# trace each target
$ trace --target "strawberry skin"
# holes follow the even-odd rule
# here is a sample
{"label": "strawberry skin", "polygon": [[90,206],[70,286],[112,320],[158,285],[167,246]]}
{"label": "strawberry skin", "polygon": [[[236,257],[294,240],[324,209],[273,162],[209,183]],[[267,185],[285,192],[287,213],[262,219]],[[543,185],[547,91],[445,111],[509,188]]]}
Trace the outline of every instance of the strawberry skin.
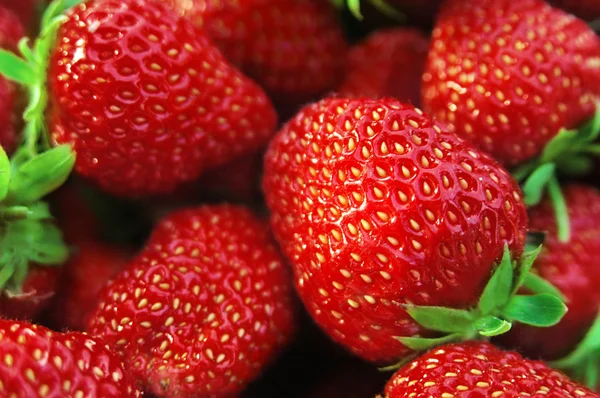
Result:
{"label": "strawberry skin", "polygon": [[595,109],[594,100],[600,92],[600,64],[597,57],[600,52],[600,39],[583,21],[550,6],[542,0],[449,0],[444,6],[437,21],[423,79],[423,108],[449,125],[456,133],[472,141],[507,166],[519,164],[536,156],[561,128],[576,128],[592,115]]}
{"label": "strawberry skin", "polygon": [[335,340],[365,359],[378,362],[390,362],[409,352],[394,336],[413,336],[422,331],[400,305],[405,303],[465,307],[475,304],[506,244],[518,257],[523,248],[527,218],[519,187],[497,162],[462,140],[419,110],[390,98],[379,99],[329,99],[307,106],[277,134],[266,155],[263,185],[275,235],[294,270],[296,287],[309,312],[320,326]]}
{"label": "strawberry skin", "polygon": [[11,293],[5,290],[0,293],[0,316],[6,318],[13,319],[30,320],[34,319],[46,309],[55,295],[59,278],[62,271],[61,267],[47,267],[34,265],[29,269],[20,293]]}
{"label": "strawberry skin", "polygon": [[339,19],[329,1],[313,0],[251,0],[223,2],[219,0],[197,0],[190,2],[175,0],[163,0],[174,4],[199,26],[203,28],[230,61],[241,68],[275,96],[288,101],[292,100],[303,101],[332,89],[338,84],[344,70],[344,58],[347,50],[347,46]]}
{"label": "strawberry skin", "polygon": [[593,188],[581,185],[568,185],[563,189],[571,225],[571,241],[563,243],[557,237],[554,209],[548,200],[530,211],[530,229],[547,233],[542,252],[534,264],[534,270],[560,290],[566,298],[569,310],[559,324],[551,328],[539,329],[519,325],[506,336],[508,344],[516,347],[530,357],[541,357],[545,359],[557,359],[568,354],[580,342],[598,313],[600,306],[600,293],[598,289],[600,282],[600,269],[597,265],[597,255],[600,251],[600,192]]}
{"label": "strawberry skin", "polygon": [[[16,115],[17,93],[15,85],[0,75],[0,146],[8,153],[12,152],[16,143],[16,137],[17,119]],[[24,35],[23,28],[17,16],[11,11],[0,4],[0,47],[6,49],[13,51],[16,49],[18,42]]]}
{"label": "strawberry skin", "polygon": [[420,84],[429,45],[429,40],[419,31],[406,28],[393,28],[377,31],[350,50],[347,60],[348,70],[345,80],[338,91],[342,97],[369,97],[376,98],[390,96],[417,106],[420,104]]}
{"label": "strawberry skin", "polygon": [[50,93],[49,126],[55,144],[71,143],[77,153],[76,171],[112,193],[125,196],[134,196],[170,192],[180,183],[196,179],[205,168],[216,166],[260,147],[268,140],[276,125],[275,111],[265,94],[259,87],[228,64],[209,40],[188,21],[163,4],[141,0],[109,1],[92,0],[73,9],[58,33],[58,40],[50,61],[49,78]]}
{"label": "strawberry skin", "polygon": [[84,331],[86,326],[86,321],[90,313],[96,308],[100,292],[112,277],[124,268],[131,256],[127,250],[92,239],[78,242],[73,256],[65,266],[61,278],[58,293],[49,312],[53,318],[53,326],[59,329],[77,330]]}
{"label": "strawberry skin", "polygon": [[517,352],[503,351],[486,342],[467,342],[467,343],[447,345],[433,350],[421,356],[395,373],[385,388],[385,398],[432,397],[440,398],[495,397],[519,397],[523,396],[576,398],[583,397],[598,397],[599,395],[572,381],[565,375],[549,367],[542,362],[524,359]]}
{"label": "strawberry skin", "polygon": [[0,376],[0,394],[4,397],[87,397],[124,398],[141,396],[135,388],[131,378],[126,372],[118,356],[107,349],[102,342],[84,334],[75,332],[66,334],[54,332],[44,327],[27,323],[0,319]]}
{"label": "strawberry skin", "polygon": [[183,210],[171,214],[156,227],[145,250],[102,292],[102,299],[90,322],[89,333],[104,337],[112,348],[121,354],[145,391],[164,397],[224,396],[238,393],[253,379],[291,337],[293,329],[292,289],[282,260],[270,238],[268,228],[245,208],[224,205]]}

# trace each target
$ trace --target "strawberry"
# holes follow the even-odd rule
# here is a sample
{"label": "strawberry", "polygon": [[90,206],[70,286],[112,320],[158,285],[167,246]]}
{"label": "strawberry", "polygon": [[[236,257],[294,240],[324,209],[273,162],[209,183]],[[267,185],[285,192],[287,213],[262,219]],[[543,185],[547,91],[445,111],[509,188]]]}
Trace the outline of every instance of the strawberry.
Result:
{"label": "strawberry", "polygon": [[14,290],[8,289],[1,292],[0,301],[0,316],[12,319],[30,320],[34,319],[46,309],[55,295],[60,274],[60,269],[53,267],[33,266],[28,272],[20,290]]}
{"label": "strawberry", "polygon": [[[16,143],[16,137],[17,119],[15,114],[17,102],[17,94],[15,85],[0,75],[0,145],[7,152],[12,152]],[[18,41],[24,34],[22,26],[18,18],[13,12],[1,5],[0,6],[0,47],[12,50],[16,49]]]}
{"label": "strawberry", "polygon": [[[542,0],[451,0],[446,2],[437,20],[423,81],[423,108],[448,124],[454,132],[472,141],[491,154],[502,163],[509,166],[520,164],[537,156],[562,128],[576,128],[593,115],[595,108],[594,100],[600,93],[600,65],[598,58],[600,39],[583,21],[550,6]],[[568,145],[562,145],[561,151],[568,150]]]}
{"label": "strawberry", "polygon": [[141,396],[134,387],[131,378],[127,373],[118,356],[107,349],[102,342],[84,334],[75,332],[66,334],[54,332],[44,327],[27,323],[0,319],[0,359],[0,392],[3,397],[88,397],[124,398]]}
{"label": "strawberry", "polygon": [[60,282],[58,293],[49,312],[52,316],[53,326],[60,329],[65,328],[71,330],[85,330],[88,316],[96,308],[100,292],[110,279],[122,270],[131,256],[128,250],[119,247],[106,244],[96,240],[86,240],[78,243],[73,256],[65,266]]}
{"label": "strawberry", "polygon": [[428,48],[428,40],[423,34],[416,30],[405,28],[392,28],[376,32],[350,50],[347,60],[348,72],[344,81],[338,91],[343,97],[379,97],[392,96],[402,101],[411,103],[418,107],[420,100],[420,83]]}
{"label": "strawberry", "polygon": [[174,4],[186,15],[207,32],[228,59],[254,78],[274,96],[287,102],[301,102],[335,88],[344,70],[344,59],[347,47],[340,22],[328,1],[316,0],[250,0],[231,2],[225,2],[218,0],[198,0],[191,2],[175,0],[163,0]]}
{"label": "strawberry", "polygon": [[[506,290],[494,305],[486,303],[495,288],[483,288],[499,274],[508,273],[502,280],[512,281],[509,252],[517,259],[523,250],[527,218],[519,186],[495,160],[463,141],[416,108],[393,99],[339,99],[331,98],[306,107],[276,135],[267,152],[263,185],[275,235],[294,270],[296,287],[310,314],[329,336],[364,359],[385,364],[406,355],[426,341],[413,339],[419,334],[432,335],[427,329],[461,334],[457,319],[461,318],[469,331],[480,327],[468,320],[489,316],[495,307],[501,316],[515,320],[514,315],[501,315],[503,305],[513,306]],[[494,316],[495,331],[480,331],[488,335],[510,326]],[[470,314],[466,309],[478,304],[480,309]],[[501,265],[491,279],[495,265],[502,256]],[[430,321],[439,316],[447,320]],[[452,307],[446,311],[439,306]],[[445,338],[458,338],[457,334]]]}
{"label": "strawberry", "polygon": [[[109,192],[122,196],[139,196],[173,191],[177,185],[197,178],[205,168],[216,166],[260,147],[268,140],[276,125],[275,111],[262,89],[229,65],[207,38],[188,21],[166,5],[152,1],[136,0],[116,1],[91,0],[70,10],[61,26],[62,12],[68,4],[61,0],[47,10],[40,38],[36,42],[29,62],[19,60],[21,66],[31,71],[31,77],[12,77],[30,88],[47,92],[48,102],[47,111],[45,97],[33,97],[26,120],[30,129],[28,147],[35,148],[37,141],[42,140],[46,125],[53,145],[71,145],[77,155],[75,170]],[[0,70],[10,76],[11,69],[7,67]],[[49,47],[52,52],[48,58],[43,50]]]}
{"label": "strawberry", "polygon": [[467,343],[446,345],[421,356],[395,373],[385,388],[385,398],[430,397],[448,398],[455,397],[514,397],[521,396],[578,398],[583,397],[599,397],[599,395],[572,381],[565,375],[549,367],[542,362],[525,359],[515,352],[501,350],[488,343],[480,342],[471,342]]}
{"label": "strawberry", "polygon": [[101,301],[91,318],[88,330],[91,334],[103,337],[112,349],[120,353],[144,390],[160,397],[223,396],[235,394],[258,375],[262,369],[291,337],[293,326],[292,298],[286,270],[276,248],[270,241],[268,228],[247,210],[241,207],[222,205],[180,210],[168,216],[157,226],[144,250],[101,294]]}
{"label": "strawberry", "polygon": [[592,21],[600,18],[600,3],[596,0],[550,0],[549,2],[556,7],[561,8],[585,20]]}
{"label": "strawberry", "polygon": [[[27,27],[31,27],[33,22],[36,18],[35,12],[37,11],[36,9],[42,1],[34,0],[23,0],[19,1],[11,0],[0,0],[0,8],[7,9],[16,16],[19,20],[19,24]],[[17,40],[24,36],[22,31],[20,35],[16,37]],[[42,0],[46,3],[50,0]]]}

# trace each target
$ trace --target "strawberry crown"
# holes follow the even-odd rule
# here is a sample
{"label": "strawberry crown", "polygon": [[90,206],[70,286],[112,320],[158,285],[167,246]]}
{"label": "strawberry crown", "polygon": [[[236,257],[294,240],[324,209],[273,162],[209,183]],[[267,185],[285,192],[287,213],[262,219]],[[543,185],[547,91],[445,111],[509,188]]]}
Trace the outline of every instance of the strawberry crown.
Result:
{"label": "strawberry crown", "polygon": [[[537,327],[548,327],[556,325],[567,311],[562,293],[547,281],[530,270],[541,249],[541,244],[535,248],[528,246],[519,261],[513,261],[507,244],[501,260],[484,289],[476,307],[469,309],[458,309],[434,306],[404,305],[405,310],[416,322],[429,331],[440,333],[441,337],[428,338],[422,337],[394,337],[401,343],[416,352],[428,350],[436,346],[452,342],[485,339],[503,334],[510,330],[514,321]],[[383,370],[396,369],[411,358],[406,358],[399,363],[388,367]],[[534,294],[528,295],[518,294],[522,287]]]}
{"label": "strawberry crown", "polygon": [[[407,17],[395,8],[391,6],[384,0],[368,0],[369,3],[382,13],[400,22],[405,22]],[[331,0],[335,7],[339,9],[347,8],[352,14],[355,18],[359,20],[363,20],[364,18],[361,11],[361,0]]]}
{"label": "strawberry crown", "polygon": [[48,206],[42,199],[63,184],[70,174],[75,162],[75,155],[70,145],[63,145],[51,149],[46,129],[45,112],[48,100],[46,81],[49,54],[55,42],[58,29],[66,19],[63,12],[83,0],[58,0],[51,3],[42,17],[40,34],[31,48],[27,38],[21,40],[18,47],[22,57],[0,48],[0,74],[26,88],[29,99],[29,103],[23,115],[25,123],[21,143],[10,160],[4,150],[0,150],[0,288],[12,294],[18,294],[27,275],[28,267],[32,263],[48,266],[61,265],[67,260],[69,253],[59,228],[54,224]]}

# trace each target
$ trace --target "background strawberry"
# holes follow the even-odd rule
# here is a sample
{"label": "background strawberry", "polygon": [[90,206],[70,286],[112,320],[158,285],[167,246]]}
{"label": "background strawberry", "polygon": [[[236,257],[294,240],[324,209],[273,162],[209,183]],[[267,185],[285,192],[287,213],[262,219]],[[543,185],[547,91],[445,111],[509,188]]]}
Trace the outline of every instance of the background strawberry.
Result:
{"label": "background strawberry", "polygon": [[592,21],[600,18],[600,3],[596,0],[550,0],[550,3],[557,7],[561,8],[568,12],[572,13],[578,17],[588,21]]}
{"label": "background strawberry", "polygon": [[518,258],[523,248],[527,219],[519,187],[497,162],[460,139],[417,109],[393,99],[327,99],[306,107],[276,135],[266,155],[263,185],[271,215],[272,226],[283,251],[294,268],[296,287],[312,317],[332,338],[365,359],[380,362],[390,362],[411,351],[396,338],[416,335],[422,331],[401,306],[406,303],[464,308],[476,303],[506,243]]}
{"label": "background strawberry", "polygon": [[420,84],[428,49],[429,41],[423,34],[416,30],[404,28],[392,28],[390,29],[377,31],[351,49],[347,59],[348,71],[345,79],[338,91],[343,97],[369,97],[374,98],[390,96],[417,106],[420,104]]}
{"label": "background strawberry", "polygon": [[32,320],[37,318],[49,305],[56,293],[58,281],[62,271],[62,268],[39,266],[34,265],[28,271],[25,279],[19,289],[6,289],[1,292],[0,301],[0,316],[9,319]]}
{"label": "background strawberry", "polygon": [[26,323],[0,319],[0,355],[3,359],[0,363],[1,394],[5,397],[16,397],[87,397],[94,396],[110,398],[136,397],[140,395],[133,385],[131,377],[127,373],[118,356],[110,351],[99,341],[81,333],[57,333],[41,326]]}
{"label": "background strawberry", "polygon": [[517,352],[503,351],[485,342],[470,342],[444,346],[423,355],[397,371],[388,383],[385,390],[385,398],[396,398],[429,396],[445,398],[456,397],[512,397],[523,396],[574,397],[598,397],[599,395],[570,380],[563,374],[549,367],[542,362],[523,359]]}
{"label": "background strawberry", "polygon": [[471,140],[506,165],[515,165],[530,159],[540,153],[546,144],[563,128],[575,128],[592,116],[595,108],[594,100],[600,92],[600,64],[598,58],[600,39],[584,22],[550,6],[542,0],[513,1],[509,0],[451,0],[446,3],[437,20],[423,81],[423,107],[443,122],[447,122],[456,133]]}
{"label": "background strawberry", "polygon": [[144,389],[159,396],[184,397],[213,394],[224,395],[237,393],[260,373],[262,369],[291,337],[293,322],[291,292],[285,268],[276,248],[270,241],[268,228],[244,208],[229,206],[207,207],[177,211],[162,221],[156,228],[146,248],[102,293],[102,299],[90,323],[89,332],[103,337],[113,349],[120,353]]}

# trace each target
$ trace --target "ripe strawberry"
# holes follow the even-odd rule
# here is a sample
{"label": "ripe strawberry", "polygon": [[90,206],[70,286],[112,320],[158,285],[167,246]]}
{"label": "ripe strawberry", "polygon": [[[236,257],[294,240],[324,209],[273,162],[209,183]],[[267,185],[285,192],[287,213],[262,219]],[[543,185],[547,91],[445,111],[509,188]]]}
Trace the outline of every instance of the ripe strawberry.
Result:
{"label": "ripe strawberry", "polygon": [[520,326],[506,336],[511,344],[530,357],[540,357],[546,359],[556,359],[569,353],[581,340],[597,315],[600,308],[600,292],[598,288],[600,281],[600,270],[597,266],[595,254],[600,251],[600,192],[595,189],[581,185],[568,185],[564,190],[571,226],[571,238],[569,242],[562,242],[558,240],[554,212],[550,201],[546,200],[539,206],[530,211],[530,229],[547,233],[543,250],[534,264],[533,269],[560,290],[567,300],[569,311],[558,325],[543,330]]}
{"label": "ripe strawberry", "polygon": [[555,6],[563,9],[585,20],[592,21],[600,18],[600,3],[596,0],[550,0],[549,2]]}
{"label": "ripe strawberry", "polygon": [[455,397],[515,397],[519,396],[552,397],[599,397],[599,395],[572,381],[565,375],[549,367],[542,362],[525,359],[515,352],[501,350],[488,343],[482,342],[467,342],[469,343],[447,345],[427,353],[397,371],[388,383],[385,390],[385,398],[430,397],[448,398]]}
{"label": "ripe strawberry", "polygon": [[58,329],[85,330],[88,317],[97,305],[100,293],[109,280],[122,270],[127,263],[131,256],[128,250],[106,244],[96,240],[79,241],[76,247],[74,254],[65,266],[60,282],[58,293],[49,312],[51,313],[53,326]]}
{"label": "ripe strawberry", "polygon": [[472,141],[506,165],[515,165],[535,157],[562,128],[575,128],[593,115],[595,107],[594,100],[600,92],[600,64],[597,59],[600,48],[600,38],[582,21],[550,6],[542,0],[449,0],[440,13],[434,32],[423,82],[423,107],[440,120],[448,123],[456,133]]}
{"label": "ripe strawberry", "polygon": [[0,392],[3,397],[91,397],[121,398],[141,396],[134,387],[131,378],[127,373],[118,356],[107,349],[102,342],[84,334],[75,332],[66,334],[54,332],[44,327],[27,323],[0,319],[0,376]]}
{"label": "ripe strawberry", "polygon": [[[0,145],[6,152],[10,153],[14,149],[16,142],[17,117],[16,116],[17,94],[15,85],[0,75]],[[24,34],[22,25],[15,14],[0,4],[0,47],[11,50],[15,50],[19,40]]]}
{"label": "ripe strawberry", "polygon": [[[16,16],[20,20],[19,24],[27,27],[31,27],[33,22],[35,18],[35,14],[37,6],[39,5],[40,1],[36,0],[23,0],[19,1],[11,0],[0,0],[0,8],[7,9]],[[16,37],[17,40],[24,36],[21,31],[21,34]],[[45,0],[46,4],[49,0]]]}
{"label": "ripe strawberry", "polygon": [[6,318],[12,319],[29,320],[36,319],[48,306],[55,295],[59,277],[62,269],[54,267],[34,266],[28,270],[26,278],[19,290],[8,289],[0,291],[0,316]]}
{"label": "ripe strawberry", "polygon": [[303,102],[336,87],[344,69],[344,59],[347,48],[341,25],[333,7],[326,1],[316,0],[250,0],[231,2],[225,2],[218,0],[198,0],[191,2],[176,0],[162,0],[172,3],[199,26],[203,28],[230,61],[237,65],[269,91],[274,96],[288,102]]}
{"label": "ripe strawberry", "polygon": [[297,290],[313,318],[332,338],[363,358],[379,362],[390,362],[411,351],[396,338],[416,335],[424,331],[405,311],[404,304],[466,308],[476,303],[506,243],[517,258],[523,250],[527,218],[519,187],[497,162],[463,141],[419,110],[390,98],[380,99],[329,99],[307,106],[277,134],[266,155],[263,185],[275,234],[285,254],[293,265]]}
{"label": "ripe strawberry", "polygon": [[418,107],[420,100],[420,83],[428,48],[428,40],[423,34],[416,30],[404,28],[393,28],[375,32],[364,41],[351,49],[347,58],[348,72],[344,81],[338,91],[343,97],[370,97],[375,98],[391,96],[405,102],[409,102]]}
{"label": "ripe strawberry", "polygon": [[293,326],[292,298],[286,270],[276,248],[270,241],[268,228],[244,208],[224,205],[183,210],[171,214],[156,227],[145,250],[101,293],[102,300],[91,319],[88,331],[106,339],[110,347],[120,353],[144,390],[161,397],[223,396],[237,393],[260,373],[262,369],[291,337]]}

